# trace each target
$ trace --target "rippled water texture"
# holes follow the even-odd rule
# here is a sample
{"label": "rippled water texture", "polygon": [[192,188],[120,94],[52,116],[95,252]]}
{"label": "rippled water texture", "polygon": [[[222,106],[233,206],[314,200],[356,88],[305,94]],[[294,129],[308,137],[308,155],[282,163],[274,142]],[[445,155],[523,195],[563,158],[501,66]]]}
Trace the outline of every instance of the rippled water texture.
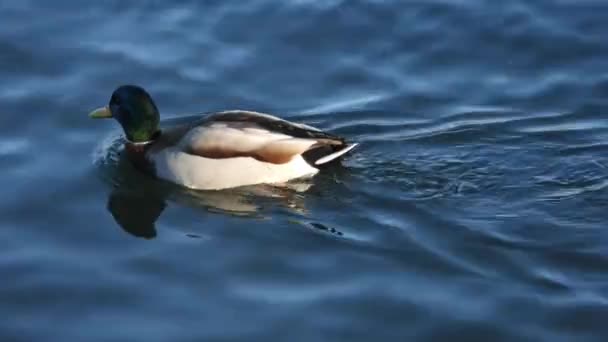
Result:
{"label": "rippled water texture", "polygon": [[[0,2],[0,226],[0,341],[190,341],[199,340],[288,341],[608,341],[608,154],[608,3],[604,1],[479,1],[156,1],[31,1]],[[120,131],[115,123],[88,120],[86,112],[107,102],[114,87],[124,83],[139,83],[151,92],[168,124],[181,115],[235,108],[265,111],[330,130],[362,144],[344,163],[307,182],[284,189],[262,186],[218,192],[189,191],[142,176],[121,156]]]}

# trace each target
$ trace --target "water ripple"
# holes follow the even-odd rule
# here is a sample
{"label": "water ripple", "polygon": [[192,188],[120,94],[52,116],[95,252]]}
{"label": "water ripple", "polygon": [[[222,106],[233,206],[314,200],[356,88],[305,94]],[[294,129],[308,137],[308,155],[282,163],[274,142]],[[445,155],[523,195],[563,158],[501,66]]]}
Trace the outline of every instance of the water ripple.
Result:
{"label": "water ripple", "polygon": [[[546,341],[599,340],[608,334],[602,320],[608,308],[607,164],[608,58],[606,4],[598,1],[335,1],[249,2],[194,1],[129,3],[115,0],[82,3],[33,0],[0,4],[0,163],[2,167],[0,206],[0,271],[3,278],[0,340],[231,340],[390,340],[541,340]],[[188,191],[142,175],[121,155],[122,140],[115,122],[93,122],[85,116],[90,109],[106,103],[113,88],[122,83],[140,83],[153,95],[166,123],[179,123],[181,115],[236,107],[269,112],[326,129],[362,143],[340,166],[329,168],[309,182],[294,183],[291,188],[260,186],[221,192]]]}

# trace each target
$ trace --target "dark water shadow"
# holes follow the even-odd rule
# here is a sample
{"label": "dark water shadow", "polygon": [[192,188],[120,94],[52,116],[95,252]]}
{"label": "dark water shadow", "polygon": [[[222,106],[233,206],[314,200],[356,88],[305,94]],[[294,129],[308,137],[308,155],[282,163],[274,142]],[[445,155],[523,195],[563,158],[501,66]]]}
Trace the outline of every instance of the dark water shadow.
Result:
{"label": "dark water shadow", "polygon": [[159,198],[153,198],[127,191],[122,191],[116,188],[109,196],[107,204],[107,208],[115,220],[124,231],[136,237],[144,238],[148,239],[155,238],[157,234],[155,224],[167,205],[165,201]]}

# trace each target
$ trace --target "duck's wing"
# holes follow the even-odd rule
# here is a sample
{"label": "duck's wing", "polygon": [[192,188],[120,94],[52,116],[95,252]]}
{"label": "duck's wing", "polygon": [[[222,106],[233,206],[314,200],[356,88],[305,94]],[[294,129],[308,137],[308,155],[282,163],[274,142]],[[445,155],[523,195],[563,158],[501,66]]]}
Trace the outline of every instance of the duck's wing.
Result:
{"label": "duck's wing", "polygon": [[324,132],[317,128],[304,124],[291,122],[272,115],[251,111],[236,110],[225,111],[212,114],[203,119],[203,123],[224,122],[238,122],[255,124],[271,132],[284,134],[295,138],[314,139],[327,139],[339,141],[344,141],[344,139],[335,135]]}
{"label": "duck's wing", "polygon": [[194,125],[180,141],[179,146],[184,152],[203,157],[216,159],[242,157],[250,157],[265,162],[276,164],[285,164],[297,156],[301,156],[312,165],[320,165],[337,158],[352,149],[355,145],[348,145],[343,138],[323,132],[313,127],[294,123],[269,115],[255,112],[243,111],[229,111],[216,113],[208,116]]}

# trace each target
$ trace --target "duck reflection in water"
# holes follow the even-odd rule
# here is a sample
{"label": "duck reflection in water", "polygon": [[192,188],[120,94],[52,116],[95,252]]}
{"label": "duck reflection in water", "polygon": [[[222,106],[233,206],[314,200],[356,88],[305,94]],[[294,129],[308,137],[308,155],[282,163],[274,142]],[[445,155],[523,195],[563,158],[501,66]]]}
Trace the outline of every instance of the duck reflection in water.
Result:
{"label": "duck reflection in water", "polygon": [[[153,239],[157,234],[155,224],[167,206],[168,200],[190,207],[203,208],[209,212],[252,218],[264,218],[265,214],[263,209],[267,206],[286,208],[290,211],[300,215],[306,215],[305,200],[304,195],[313,185],[312,180],[304,180],[288,183],[281,186],[265,185],[259,185],[219,191],[202,191],[183,188],[148,177],[142,175],[120,151],[116,151],[112,159],[110,150],[110,161],[106,166],[107,175],[113,187],[107,202],[107,208],[120,227],[130,234],[140,238]],[[307,225],[315,229],[319,229],[319,223]],[[334,230],[322,228],[333,234],[341,235]]]}

